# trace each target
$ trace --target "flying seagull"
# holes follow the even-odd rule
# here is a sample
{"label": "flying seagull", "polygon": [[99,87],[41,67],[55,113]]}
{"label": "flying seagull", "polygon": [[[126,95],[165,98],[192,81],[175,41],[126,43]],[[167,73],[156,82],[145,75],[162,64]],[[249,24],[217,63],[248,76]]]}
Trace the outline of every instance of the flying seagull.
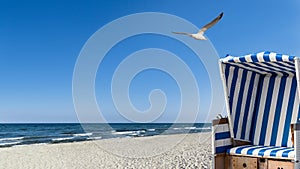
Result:
{"label": "flying seagull", "polygon": [[193,37],[194,39],[201,40],[207,40],[204,36],[204,32],[213,26],[222,18],[223,14],[223,11],[221,14],[209,23],[204,26],[200,29],[198,33],[194,34],[183,32],[173,32],[171,33],[180,34],[187,35]]}

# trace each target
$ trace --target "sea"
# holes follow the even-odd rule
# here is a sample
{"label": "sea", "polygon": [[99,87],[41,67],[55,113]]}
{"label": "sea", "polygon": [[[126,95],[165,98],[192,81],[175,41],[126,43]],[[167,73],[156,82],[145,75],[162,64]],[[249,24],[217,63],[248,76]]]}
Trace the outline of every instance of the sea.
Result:
{"label": "sea", "polygon": [[6,147],[19,146],[34,144],[51,144],[86,141],[105,139],[119,138],[128,137],[149,137],[157,135],[182,134],[188,133],[211,132],[211,123],[113,123],[109,124],[87,123],[89,124],[71,123],[27,123],[25,124],[0,124],[0,148]]}

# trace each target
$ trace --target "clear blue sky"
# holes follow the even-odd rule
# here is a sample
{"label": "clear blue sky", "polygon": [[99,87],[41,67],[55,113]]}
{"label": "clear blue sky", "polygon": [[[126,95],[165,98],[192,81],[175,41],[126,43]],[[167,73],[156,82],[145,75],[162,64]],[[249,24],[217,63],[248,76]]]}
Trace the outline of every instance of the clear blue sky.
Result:
{"label": "clear blue sky", "polygon": [[[0,122],[78,122],[72,101],[72,79],[75,63],[81,49],[90,36],[106,24],[120,17],[139,12],[160,12],[172,14],[185,19],[199,27],[217,16],[220,12],[224,12],[224,18],[213,28],[205,33],[210,40],[221,58],[227,54],[240,55],[266,50],[287,54],[300,56],[300,2],[296,0],[277,1],[271,0],[236,1],[230,0],[225,1],[169,0],[151,1],[147,0],[75,1],[61,1],[51,0],[47,1],[30,0],[26,1],[6,0],[0,2]],[[116,46],[108,55],[97,75],[97,81],[96,93],[99,104],[104,104],[103,110],[106,117],[110,122],[124,122],[121,116],[116,113],[109,95],[110,89],[107,83],[118,59],[114,60],[114,56],[123,53],[129,54],[142,48],[155,47],[179,53],[190,55],[183,45],[181,49],[175,41],[153,35],[146,35],[142,37],[138,36],[125,40]],[[172,106],[167,109],[169,111],[160,121],[172,121],[174,117],[174,112],[180,103],[178,97],[178,88],[171,77],[159,71],[151,70],[138,75],[134,80],[131,87],[131,99],[137,108],[146,109],[150,105],[147,101],[149,91],[154,88],[160,88],[165,91]],[[199,79],[208,79],[200,63],[194,64],[192,58],[185,61],[190,64],[193,72],[200,75]],[[207,83],[199,84],[200,92],[205,96],[210,89]],[[204,120],[200,117],[196,120],[200,122]],[[143,40],[147,41],[143,47]]]}

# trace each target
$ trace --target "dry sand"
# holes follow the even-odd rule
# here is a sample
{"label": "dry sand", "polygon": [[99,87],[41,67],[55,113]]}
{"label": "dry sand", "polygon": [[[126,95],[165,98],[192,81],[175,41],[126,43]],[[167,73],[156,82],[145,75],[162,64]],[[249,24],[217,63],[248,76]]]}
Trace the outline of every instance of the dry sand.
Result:
{"label": "dry sand", "polygon": [[211,154],[211,140],[210,133],[195,133],[197,134],[179,135],[162,135],[149,137],[131,138],[122,138],[102,140],[70,143],[52,144],[36,145],[18,146],[7,148],[0,148],[0,168],[7,169],[45,169],[49,168],[58,169],[93,169],[126,168],[141,168],[145,169],[160,168],[211,168],[212,155]]}

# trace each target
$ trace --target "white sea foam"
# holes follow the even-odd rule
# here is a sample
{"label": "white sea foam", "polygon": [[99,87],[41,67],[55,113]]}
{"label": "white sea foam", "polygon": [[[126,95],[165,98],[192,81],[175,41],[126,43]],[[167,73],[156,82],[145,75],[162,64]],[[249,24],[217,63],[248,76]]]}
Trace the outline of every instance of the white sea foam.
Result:
{"label": "white sea foam", "polygon": [[4,141],[17,140],[21,140],[25,138],[23,137],[14,137],[12,138],[4,138],[0,139],[0,141]]}
{"label": "white sea foam", "polygon": [[157,129],[147,129],[147,131],[155,131]]}
{"label": "white sea foam", "polygon": [[103,138],[100,136],[98,137],[92,137],[86,138],[89,140],[99,140]]}
{"label": "white sea foam", "polygon": [[73,134],[73,136],[77,137],[90,136],[94,133],[80,133],[78,134]]}
{"label": "white sea foam", "polygon": [[0,146],[4,146],[15,145],[21,143],[21,141],[17,141],[15,142],[10,142],[4,143],[0,143]]}
{"label": "white sea foam", "polygon": [[195,127],[184,127],[184,129],[189,130],[193,130],[197,128]]}
{"label": "white sea foam", "polygon": [[135,132],[131,134],[128,135],[132,136],[136,136],[140,134]]}
{"label": "white sea foam", "polygon": [[118,135],[122,135],[133,134],[135,132],[133,131],[124,131],[120,132],[111,132],[114,134]]}
{"label": "white sea foam", "polygon": [[61,141],[74,139],[74,137],[65,137],[63,138],[55,138],[51,140],[53,141]]}
{"label": "white sea foam", "polygon": [[147,131],[143,130],[139,130],[137,131],[126,131],[116,132],[112,132],[112,134],[121,135],[139,135],[140,133],[144,133]]}
{"label": "white sea foam", "polygon": [[47,145],[50,143],[36,143],[32,144],[26,144],[14,145],[11,147],[25,147],[33,145]]}
{"label": "white sea foam", "polygon": [[204,127],[202,128],[198,128],[196,129],[203,130],[210,130],[212,128],[210,127]]}

